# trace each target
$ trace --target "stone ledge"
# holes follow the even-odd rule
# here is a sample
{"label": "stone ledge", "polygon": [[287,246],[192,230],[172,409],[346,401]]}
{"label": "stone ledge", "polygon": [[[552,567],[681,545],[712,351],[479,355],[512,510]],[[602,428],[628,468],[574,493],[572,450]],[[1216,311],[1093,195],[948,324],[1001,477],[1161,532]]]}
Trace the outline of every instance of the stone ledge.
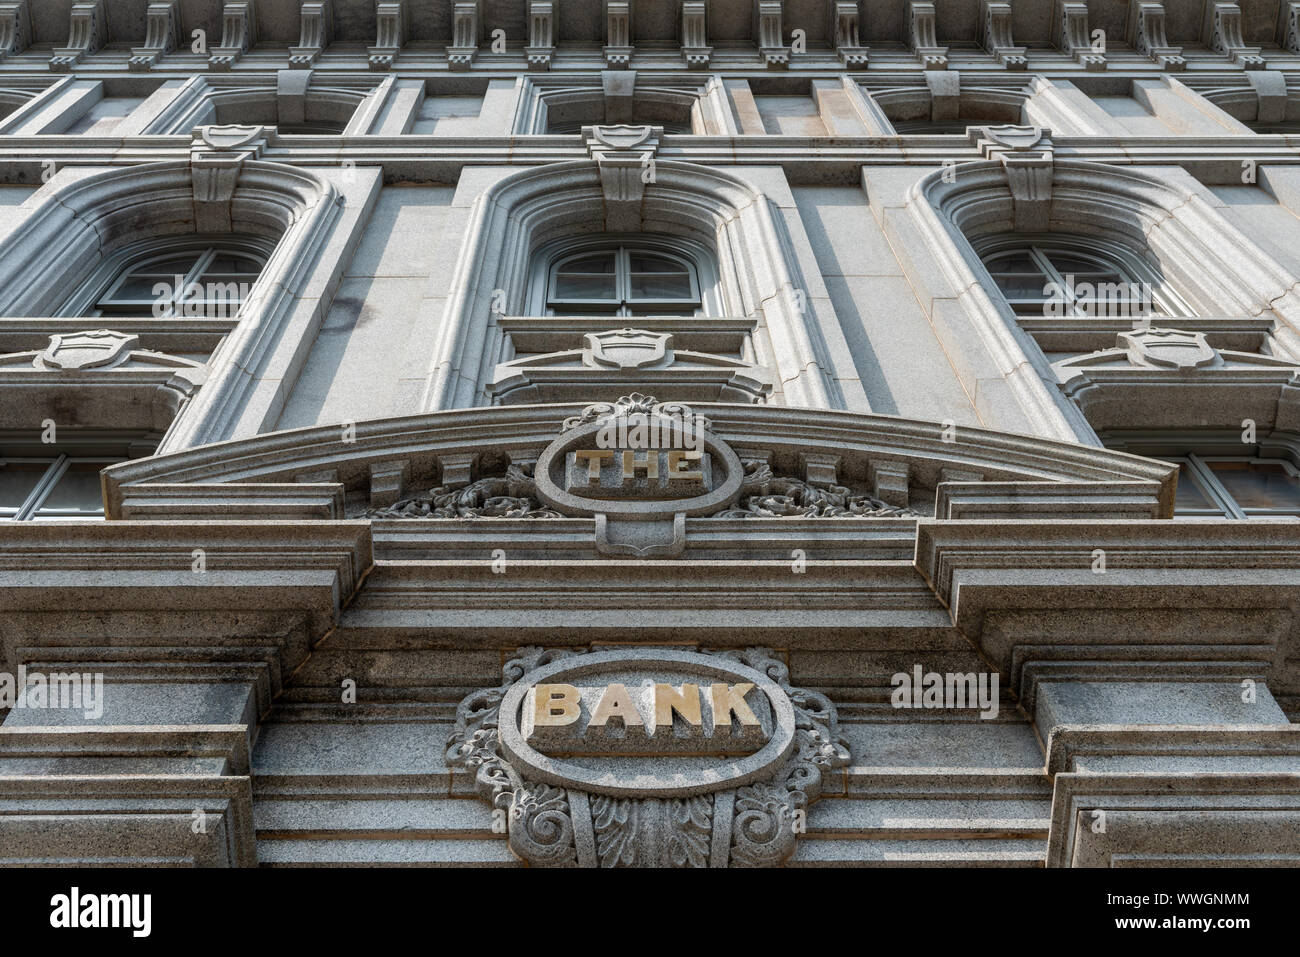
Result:
{"label": "stone ledge", "polygon": [[1245,864],[1293,867],[1300,858],[1300,773],[1117,773],[1095,774],[1063,772],[1056,774],[1047,857],[1047,867],[1194,865],[1240,866]]}
{"label": "stone ledge", "polygon": [[[0,776],[0,865],[110,865],[249,867],[256,865],[250,778],[243,776],[216,776],[57,775],[51,776]],[[201,833],[193,830],[196,821],[203,821]]]}

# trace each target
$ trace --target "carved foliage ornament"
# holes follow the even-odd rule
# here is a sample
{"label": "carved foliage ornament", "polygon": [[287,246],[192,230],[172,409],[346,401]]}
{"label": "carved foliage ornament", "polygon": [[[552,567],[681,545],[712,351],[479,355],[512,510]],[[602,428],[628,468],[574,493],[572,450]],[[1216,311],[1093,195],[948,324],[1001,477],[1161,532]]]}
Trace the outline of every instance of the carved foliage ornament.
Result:
{"label": "carved foliage ornament", "polygon": [[435,519],[498,518],[557,518],[560,513],[545,506],[537,496],[530,466],[511,464],[503,476],[485,477],[462,488],[456,489],[440,486],[380,508],[370,508],[363,517],[374,519],[430,518]]}
{"label": "carved foliage ornament", "polygon": [[[791,687],[787,666],[768,649],[714,650],[649,649],[595,651],[526,647],[505,663],[501,687],[478,690],[461,701],[445,753],[449,768],[474,775],[475,790],[506,818],[509,846],[514,854],[536,866],[663,867],[774,866],[792,855],[808,806],[821,796],[824,775],[849,763],[849,747],[840,735],[835,707],[824,695]],[[529,747],[526,726],[539,692],[560,686],[541,682],[590,682],[595,675],[620,681],[609,688],[634,687],[636,676],[665,673],[742,679],[727,687],[747,696],[767,717],[766,742],[745,758],[674,759],[671,752],[681,730],[671,726],[661,754],[634,760],[613,751],[606,756],[550,758]],[[626,734],[643,730],[623,719]],[[716,710],[710,716],[715,734],[719,724]]]}
{"label": "carved foliage ornament", "polygon": [[[634,392],[613,402],[594,403],[563,422],[559,436],[543,451],[535,466],[529,463],[510,464],[503,474],[484,476],[462,488],[449,483],[364,512],[362,517],[374,519],[431,519],[548,518],[597,515],[673,518],[679,513],[716,518],[861,518],[914,517],[914,510],[809,474],[806,480],[776,473],[763,461],[741,462],[738,456],[710,431],[710,421],[683,403],[661,402],[652,396]],[[631,452],[635,477],[626,479],[624,452],[610,446],[639,437],[648,439],[649,448]],[[598,461],[600,482],[592,482],[591,459],[604,448],[609,454]],[[652,481],[647,469],[653,459],[657,477]],[[699,454],[684,454],[693,447]]]}
{"label": "carved foliage ornament", "polygon": [[745,476],[740,499],[736,505],[715,514],[715,518],[791,517],[812,518],[856,518],[915,517],[918,513],[909,507],[891,505],[870,495],[853,493],[848,487],[831,484],[809,482],[790,477],[776,477],[767,462],[745,462]]}

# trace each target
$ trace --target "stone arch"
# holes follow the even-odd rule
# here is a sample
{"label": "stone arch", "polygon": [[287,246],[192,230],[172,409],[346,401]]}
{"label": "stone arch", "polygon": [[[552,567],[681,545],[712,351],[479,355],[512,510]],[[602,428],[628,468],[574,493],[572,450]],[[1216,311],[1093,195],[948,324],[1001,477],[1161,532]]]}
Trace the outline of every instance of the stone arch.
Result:
{"label": "stone arch", "polygon": [[[1258,317],[1270,311],[1279,320],[1272,338],[1282,350],[1300,357],[1300,300],[1285,269],[1217,213],[1198,189],[1153,171],[1081,162],[1050,162],[1050,199],[1046,200],[1046,232],[1095,237],[1125,244],[1148,261],[1198,315]],[[949,349],[964,349],[967,380],[1005,381],[1027,431],[1094,444],[1098,438],[1076,408],[1048,383],[1054,380],[1045,357],[1015,321],[1008,306],[988,293],[995,287],[971,243],[979,238],[1016,230],[1015,202],[1003,163],[991,160],[958,166],[955,176],[934,172],[913,185],[908,202],[913,221],[936,256],[943,277],[935,280],[959,306],[965,328],[936,323],[936,330]]]}
{"label": "stone arch", "polygon": [[160,163],[102,171],[65,170],[48,184],[46,198],[0,245],[0,311],[8,315],[51,316],[68,291],[85,282],[118,248],[145,238],[219,232],[255,236],[277,243],[244,306],[241,321],[209,359],[207,381],[200,392],[183,408],[159,450],[166,451],[228,438],[240,431],[257,431],[236,422],[250,413],[276,411],[284,380],[260,375],[268,366],[292,363],[297,352],[310,346],[311,337],[281,335],[300,307],[299,295],[321,258],[338,211],[339,194],[333,185],[307,170],[249,159],[241,164],[228,199],[214,203],[200,201],[194,168],[189,162]]}
{"label": "stone arch", "polygon": [[935,97],[930,88],[922,84],[912,83],[893,87],[870,90],[870,97],[891,124],[928,121],[966,122],[970,124],[1019,124],[1025,122],[1025,106],[1031,91],[1024,85],[1003,88],[972,85],[961,86],[958,94],[947,103]]}
{"label": "stone arch", "polygon": [[[776,371],[779,387],[772,400],[779,404],[825,407],[844,407],[817,324],[817,310],[830,307],[809,297],[785,228],[764,193],[733,175],[693,164],[666,160],[656,162],[654,183],[646,185],[637,220],[641,232],[682,236],[704,244],[716,253],[725,315],[752,319],[754,362]],[[484,388],[506,345],[498,318],[517,314],[524,307],[531,255],[540,245],[567,237],[627,228],[610,228],[610,214],[597,163],[584,161],[546,165],[511,175],[489,188],[474,204],[468,236],[451,280],[440,340],[427,381],[423,408],[429,411],[486,404]]]}
{"label": "stone arch", "polygon": [[364,124],[369,118],[362,105],[375,101],[382,84],[368,79],[360,80],[350,78],[312,83],[295,96],[284,96],[276,85],[263,82],[230,84],[229,78],[221,77],[193,81],[185,86],[159,114],[141,131],[146,134],[168,135],[189,134],[195,127],[209,125],[254,125],[277,126],[290,122],[327,124],[348,132],[365,132],[357,128],[359,117]]}

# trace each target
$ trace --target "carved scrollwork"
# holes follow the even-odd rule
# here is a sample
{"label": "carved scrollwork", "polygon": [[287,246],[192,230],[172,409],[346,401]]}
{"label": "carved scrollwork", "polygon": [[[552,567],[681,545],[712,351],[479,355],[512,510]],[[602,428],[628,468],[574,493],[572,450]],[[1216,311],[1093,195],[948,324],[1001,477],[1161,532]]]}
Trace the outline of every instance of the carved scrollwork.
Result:
{"label": "carved scrollwork", "polygon": [[695,421],[694,414],[689,406],[678,402],[666,402],[660,403],[656,397],[637,393],[621,397],[614,403],[607,402],[595,403],[586,407],[579,415],[567,418],[563,423],[562,431],[569,431],[580,426],[605,419],[627,417],[633,415],[659,415],[678,418],[684,421]]}
{"label": "carved scrollwork", "polygon": [[735,519],[761,517],[846,518],[910,517],[919,514],[907,506],[892,506],[870,495],[856,493],[844,486],[812,483],[795,478],[776,476],[765,462],[748,462],[745,467],[745,477],[740,498],[735,506],[716,513],[711,517]]}
{"label": "carved scrollwork", "polygon": [[794,850],[796,839],[793,797],[785,788],[769,784],[755,784],[737,790],[732,828],[732,843],[729,856],[733,866],[752,867],[774,866],[785,860]]}
{"label": "carved scrollwork", "polygon": [[368,509],[362,517],[376,519],[405,519],[409,518],[446,519],[485,518],[557,518],[561,514],[545,506],[537,496],[531,467],[511,464],[502,476],[485,477],[461,489],[438,487],[383,507]]}
{"label": "carved scrollwork", "polygon": [[[458,706],[455,726],[447,741],[446,760],[450,768],[474,773],[476,790],[497,809],[507,812],[509,848],[519,857],[538,866],[662,867],[773,866],[787,860],[796,846],[799,816],[821,796],[823,775],[850,762],[848,746],[839,733],[835,707],[825,695],[790,687],[788,666],[768,648],[699,650],[698,654],[728,658],[761,673],[784,690],[794,709],[795,748],[771,778],[730,790],[676,797],[640,797],[578,791],[525,778],[504,758],[500,738],[501,704],[508,691],[534,671],[563,658],[586,653],[584,649],[545,649],[534,646],[520,649],[503,667],[503,685],[470,693]],[[721,845],[715,840],[714,829],[720,829]]]}
{"label": "carved scrollwork", "polygon": [[563,789],[547,785],[530,784],[514,790],[509,816],[509,843],[512,851],[523,859],[542,866],[575,866],[577,862],[573,823],[566,793]]}

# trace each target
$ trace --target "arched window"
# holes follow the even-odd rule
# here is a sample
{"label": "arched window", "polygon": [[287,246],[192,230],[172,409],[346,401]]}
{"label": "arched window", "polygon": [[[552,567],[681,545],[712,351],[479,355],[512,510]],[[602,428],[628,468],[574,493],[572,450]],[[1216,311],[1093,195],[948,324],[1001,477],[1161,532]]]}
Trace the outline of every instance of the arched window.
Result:
{"label": "arched window", "polygon": [[536,259],[529,313],[535,315],[658,316],[689,316],[715,314],[714,292],[715,274],[711,259],[696,244],[667,238],[631,236],[561,244],[547,247]]}
{"label": "arched window", "polygon": [[271,245],[257,240],[222,237],[193,237],[182,241],[158,240],[134,246],[107,261],[86,286],[71,299],[62,314],[92,317],[237,318],[270,254]]}
{"label": "arched window", "polygon": [[1136,318],[1187,315],[1190,311],[1149,264],[1119,244],[1083,238],[1016,234],[983,242],[976,249],[1002,295],[1019,317],[1042,317]]}

